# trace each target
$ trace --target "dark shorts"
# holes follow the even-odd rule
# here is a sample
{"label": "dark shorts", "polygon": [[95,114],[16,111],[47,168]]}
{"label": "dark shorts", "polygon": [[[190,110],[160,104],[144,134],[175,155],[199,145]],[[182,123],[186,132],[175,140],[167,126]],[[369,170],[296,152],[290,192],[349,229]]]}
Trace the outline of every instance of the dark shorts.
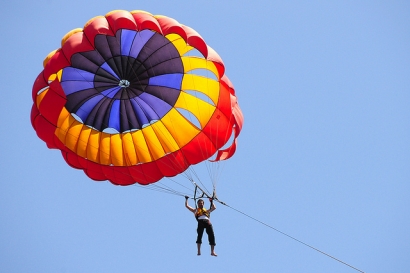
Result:
{"label": "dark shorts", "polygon": [[198,234],[196,243],[199,244],[203,243],[202,242],[202,237],[205,229],[208,236],[208,240],[210,245],[216,245],[215,242],[215,238],[212,224],[211,223],[209,220],[198,220],[198,224],[197,231]]}

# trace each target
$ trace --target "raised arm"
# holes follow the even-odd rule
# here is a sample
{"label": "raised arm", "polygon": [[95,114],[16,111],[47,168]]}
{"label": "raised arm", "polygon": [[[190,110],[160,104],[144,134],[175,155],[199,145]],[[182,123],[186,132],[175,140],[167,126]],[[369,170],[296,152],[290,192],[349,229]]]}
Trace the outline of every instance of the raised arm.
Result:
{"label": "raised arm", "polygon": [[189,197],[187,196],[185,196],[185,207],[192,212],[195,213],[195,209],[190,206],[189,207],[188,201]]}
{"label": "raised arm", "polygon": [[211,204],[209,211],[209,213],[210,213],[216,209],[216,207],[212,199],[209,199]]}

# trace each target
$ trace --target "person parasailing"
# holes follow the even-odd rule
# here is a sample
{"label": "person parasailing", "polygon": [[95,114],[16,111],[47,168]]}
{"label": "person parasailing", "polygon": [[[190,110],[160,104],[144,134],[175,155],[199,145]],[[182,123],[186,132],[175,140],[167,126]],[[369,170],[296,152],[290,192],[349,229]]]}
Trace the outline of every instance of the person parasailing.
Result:
{"label": "person parasailing", "polygon": [[185,207],[193,213],[198,222],[197,231],[197,241],[196,239],[197,247],[197,251],[198,249],[197,255],[201,255],[201,251],[202,237],[205,229],[208,236],[208,240],[211,248],[211,255],[216,257],[217,255],[214,250],[216,244],[215,241],[215,237],[212,224],[210,221],[210,215],[216,208],[212,198],[209,198],[210,202],[210,209],[208,210],[204,208],[204,203],[203,199],[198,199],[197,204],[198,208],[193,208],[189,206],[188,201],[189,197],[185,195]]}

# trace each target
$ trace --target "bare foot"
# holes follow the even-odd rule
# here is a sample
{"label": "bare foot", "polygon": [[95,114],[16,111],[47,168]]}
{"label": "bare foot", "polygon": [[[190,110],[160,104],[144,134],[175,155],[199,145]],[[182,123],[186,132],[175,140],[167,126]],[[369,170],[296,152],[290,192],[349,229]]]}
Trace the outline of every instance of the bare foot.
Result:
{"label": "bare foot", "polygon": [[217,255],[217,254],[213,252],[212,254],[211,252],[211,255],[216,257]]}

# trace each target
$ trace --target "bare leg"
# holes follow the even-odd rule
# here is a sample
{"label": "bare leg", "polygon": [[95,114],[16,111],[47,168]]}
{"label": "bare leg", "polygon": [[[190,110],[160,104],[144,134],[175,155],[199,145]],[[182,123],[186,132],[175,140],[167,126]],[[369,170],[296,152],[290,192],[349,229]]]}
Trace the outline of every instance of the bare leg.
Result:
{"label": "bare leg", "polygon": [[214,251],[214,245],[211,245],[211,255],[213,256],[217,256],[217,255]]}
{"label": "bare leg", "polygon": [[197,243],[197,248],[198,250],[197,255],[201,255],[201,244]]}

